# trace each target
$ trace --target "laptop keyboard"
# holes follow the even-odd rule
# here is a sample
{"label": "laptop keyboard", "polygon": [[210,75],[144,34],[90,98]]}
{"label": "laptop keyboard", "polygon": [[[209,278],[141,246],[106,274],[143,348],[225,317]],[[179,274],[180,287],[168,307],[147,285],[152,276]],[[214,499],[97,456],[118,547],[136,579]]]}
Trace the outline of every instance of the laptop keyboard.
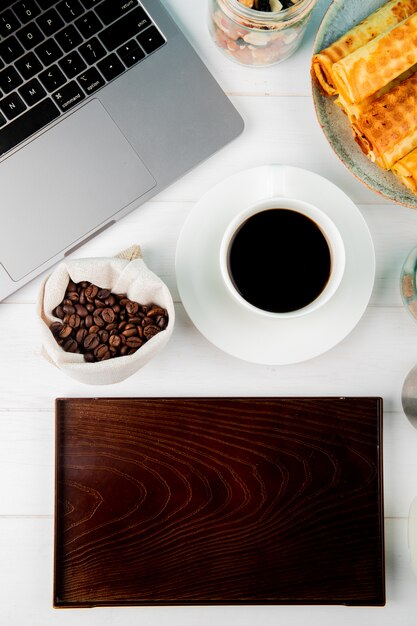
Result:
{"label": "laptop keyboard", "polygon": [[166,40],[143,7],[135,0],[19,0],[0,13],[0,156],[8,151],[100,89],[162,46]]}

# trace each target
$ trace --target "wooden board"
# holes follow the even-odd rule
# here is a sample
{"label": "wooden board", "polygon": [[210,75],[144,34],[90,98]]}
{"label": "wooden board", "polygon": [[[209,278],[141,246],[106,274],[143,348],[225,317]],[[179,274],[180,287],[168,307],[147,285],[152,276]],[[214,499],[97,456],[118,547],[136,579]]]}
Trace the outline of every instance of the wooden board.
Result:
{"label": "wooden board", "polygon": [[56,406],[56,505],[54,606],[58,607],[185,604],[319,604],[383,605],[385,601],[383,532],[382,445],[381,438],[382,400],[377,398],[337,398],[97,399],[58,399]]}

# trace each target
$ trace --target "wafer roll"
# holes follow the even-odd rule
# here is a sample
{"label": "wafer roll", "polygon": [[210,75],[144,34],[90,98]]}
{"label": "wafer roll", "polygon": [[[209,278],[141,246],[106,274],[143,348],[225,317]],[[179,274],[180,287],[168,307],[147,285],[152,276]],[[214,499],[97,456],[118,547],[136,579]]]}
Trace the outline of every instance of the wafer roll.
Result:
{"label": "wafer roll", "polygon": [[345,111],[351,123],[355,122],[361,115],[367,111],[374,102],[394,88],[398,86],[408,78],[417,72],[417,63],[387,85],[371,96],[370,96],[361,102],[357,103],[345,102],[340,94],[335,101],[336,104]]}
{"label": "wafer roll", "polygon": [[333,75],[333,65],[349,55],[409,17],[417,11],[417,0],[391,0],[341,37],[330,46],[313,56],[312,70],[325,93],[334,96],[337,92]]}
{"label": "wafer roll", "polygon": [[415,193],[417,193],[417,149],[415,149],[408,154],[392,166],[392,170],[402,183]]}
{"label": "wafer roll", "polygon": [[360,102],[380,90],[417,63],[417,12],[401,23],[335,64],[333,68],[333,75],[337,89],[344,101],[349,103]]}
{"label": "wafer roll", "polygon": [[412,76],[384,95],[373,102],[368,108],[352,125],[356,141],[366,155],[384,169],[390,169],[397,162],[417,147],[417,74]]}

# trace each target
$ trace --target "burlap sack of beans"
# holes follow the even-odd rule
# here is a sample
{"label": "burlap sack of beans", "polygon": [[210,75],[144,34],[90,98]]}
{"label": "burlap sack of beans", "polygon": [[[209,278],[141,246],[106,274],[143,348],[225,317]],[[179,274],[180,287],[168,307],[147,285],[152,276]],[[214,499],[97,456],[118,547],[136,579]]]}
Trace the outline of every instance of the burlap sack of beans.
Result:
{"label": "burlap sack of beans", "polygon": [[[89,258],[63,261],[43,283],[39,294],[37,308],[43,346],[43,355],[57,367],[71,377],[82,383],[93,385],[106,385],[121,382],[136,372],[147,363],[166,345],[173,331],[175,315],[172,298],[167,287],[144,263],[139,246],[134,246],[112,258]],[[52,322],[61,321],[53,315],[53,310],[62,302],[70,278],[76,283],[86,281],[93,283],[101,288],[109,289],[116,294],[126,293],[128,298],[143,305],[153,303],[167,310],[169,319],[167,327],[141,346],[134,354],[93,363],[86,363],[82,354],[67,353],[57,343],[49,328]]]}

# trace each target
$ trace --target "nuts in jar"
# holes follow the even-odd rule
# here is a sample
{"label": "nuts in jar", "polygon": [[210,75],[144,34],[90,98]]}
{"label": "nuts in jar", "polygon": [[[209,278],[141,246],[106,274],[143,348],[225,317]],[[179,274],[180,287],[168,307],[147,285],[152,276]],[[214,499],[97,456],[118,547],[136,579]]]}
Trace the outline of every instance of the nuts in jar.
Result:
{"label": "nuts in jar", "polygon": [[287,58],[297,49],[300,44],[312,10],[318,0],[211,0],[209,28],[216,45],[230,58],[241,64],[251,66],[266,66],[275,64]]}

